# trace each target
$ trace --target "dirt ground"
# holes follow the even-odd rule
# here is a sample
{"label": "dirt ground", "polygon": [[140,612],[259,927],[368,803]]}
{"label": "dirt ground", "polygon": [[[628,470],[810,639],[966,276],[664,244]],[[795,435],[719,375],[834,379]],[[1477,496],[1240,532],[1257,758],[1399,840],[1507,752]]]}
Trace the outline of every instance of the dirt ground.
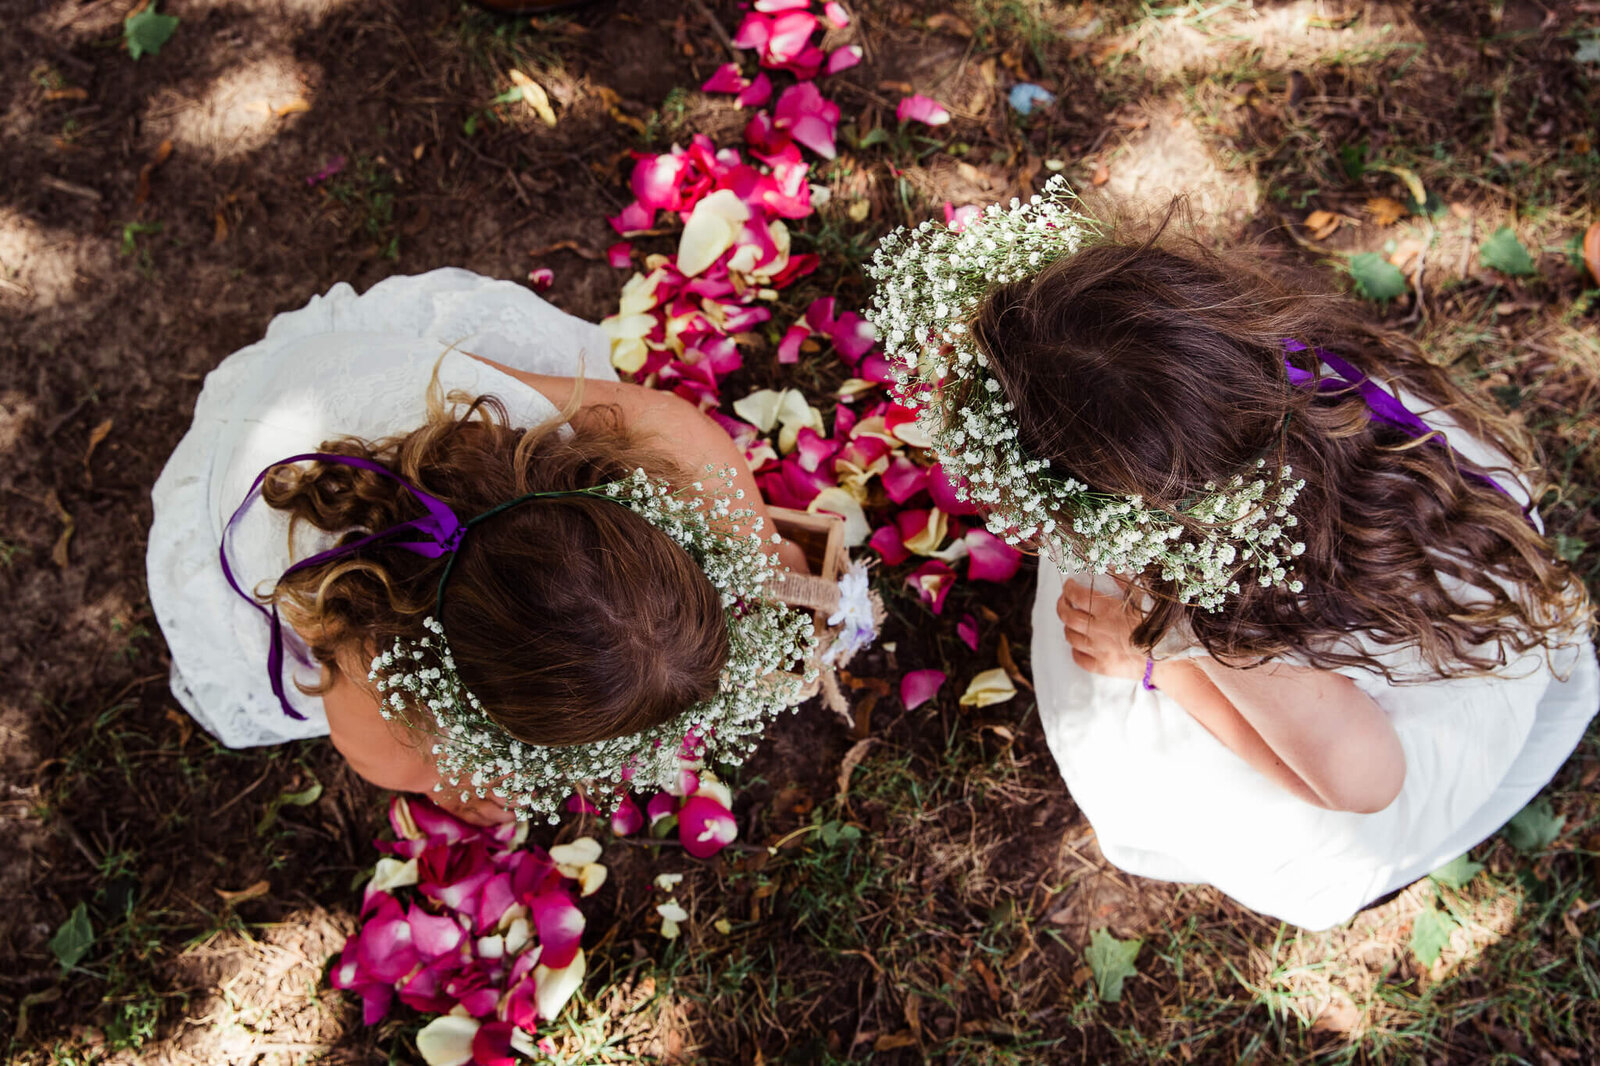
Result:
{"label": "dirt ground", "polygon": [[[284,312],[342,280],[362,290],[384,277],[452,265],[519,281],[536,265],[554,269],[552,303],[592,320],[612,312],[623,275],[603,262],[633,152],[703,132],[731,144],[743,119],[692,91],[728,56],[712,24],[737,25],[735,3],[601,2],[533,26],[430,0],[170,0],[180,28],[159,54],[134,61],[118,46],[129,4],[110,0],[1,0],[0,66],[7,98],[0,113],[0,729],[0,1015],[18,1062],[375,1062],[396,1054],[401,1027],[364,1030],[354,1009],[320,982],[323,963],[349,931],[383,801],[322,743],[232,753],[195,728],[166,691],[167,663],[143,584],[150,487],[187,425],[205,373]],[[892,224],[1032,188],[1056,161],[1104,202],[1155,202],[1182,190],[1209,227],[1315,263],[1394,240],[1368,222],[1309,239],[1296,226],[1312,206],[1360,219],[1371,197],[1401,195],[1394,178],[1336,173],[1342,145],[1405,160],[1446,205],[1424,279],[1431,304],[1409,297],[1386,310],[1537,426],[1568,487],[1546,511],[1591,576],[1600,537],[1591,449],[1600,376],[1583,271],[1559,252],[1570,226],[1596,207],[1596,83],[1571,61],[1570,34],[1595,21],[1593,3],[1255,4],[1250,47],[1201,18],[1154,18],[1139,4],[1045,4],[1042,21],[1017,21],[1030,4],[858,3],[867,63],[829,84],[855,134],[889,123],[901,86],[937,90],[955,111],[963,155],[907,145],[892,159],[866,153],[827,172],[836,201],[869,200],[871,221],[847,234],[841,210],[821,218],[819,243],[869,240]],[[907,715],[887,696],[854,731],[818,712],[784,720],[743,793],[746,838],[774,840],[834,798],[839,761],[859,738],[881,738],[872,775],[935,772],[957,732],[984,785],[913,832],[884,787],[842,814],[876,833],[933,922],[982,930],[1002,905],[1029,918],[1003,952],[972,936],[832,955],[776,928],[762,958],[790,987],[827,990],[762,1015],[758,994],[738,1024],[657,992],[637,887],[661,867],[624,849],[590,926],[611,963],[595,1012],[611,1011],[615,1049],[676,1061],[836,1061],[876,1048],[876,1061],[922,1062],[940,1039],[993,1040],[1013,1062],[1158,1058],[1158,1044],[1191,1061],[1275,1061],[1251,1026],[1310,1055],[1349,1053],[1348,1039],[1387,1018],[1374,987],[1398,971],[1414,1006],[1431,977],[1402,961],[1415,892],[1353,929],[1281,953],[1276,928],[1205,891],[1142,884],[1108,867],[1057,779],[1026,701],[982,721],[944,707]],[[1427,1061],[1581,1061],[1596,1008],[1574,1003],[1561,1024],[1519,1020],[1491,976],[1453,986]],[[1092,927],[1125,935],[1183,929],[1218,946],[1199,979],[1165,956],[1110,1019],[1084,1014],[1082,948]],[[1569,892],[1600,896],[1589,786],[1600,767],[1591,742],[1561,779],[1571,845],[1541,869]],[[1459,953],[1525,934],[1528,966],[1596,965],[1594,928],[1514,930],[1511,913],[1483,918]],[[1486,233],[1518,216],[1541,228],[1543,278],[1518,283],[1488,275],[1471,251]],[[542,69],[561,117],[553,129],[490,103],[516,62]],[[1382,945],[1359,979],[1305,977],[1276,1009],[1233,985],[1270,987],[1282,968],[1359,952]],[[1062,106],[1030,125],[1009,118],[984,63],[1050,84]],[[48,943],[77,904],[86,901],[100,939],[82,967],[64,979]],[[951,645],[896,630],[898,647],[857,668],[869,680],[936,663]],[[1022,656],[1031,586],[1022,580],[981,600]],[[718,884],[754,894],[763,862],[747,854],[717,868]],[[1008,1025],[1080,1034],[1035,1056]],[[846,268],[817,283],[859,304],[864,283]],[[1394,37],[1425,42],[1414,56],[1359,57]],[[1290,18],[1313,19],[1311,54],[1288,47]],[[316,781],[324,792],[310,807],[278,802]],[[1008,968],[1000,991],[968,955]],[[1490,865],[1514,881],[1511,853],[1498,844]],[[1243,997],[1214,1024],[1197,1007]],[[874,930],[889,919],[868,909],[850,920]]]}

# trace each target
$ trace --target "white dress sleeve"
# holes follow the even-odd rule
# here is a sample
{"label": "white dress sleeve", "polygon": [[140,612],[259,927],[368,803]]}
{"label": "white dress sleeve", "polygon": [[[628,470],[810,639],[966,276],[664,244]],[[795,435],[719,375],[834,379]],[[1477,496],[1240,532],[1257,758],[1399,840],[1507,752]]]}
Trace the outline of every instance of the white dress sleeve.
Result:
{"label": "white dress sleeve", "polygon": [[[449,269],[383,281],[361,296],[342,282],[299,310],[276,316],[262,341],[229,355],[207,378],[191,425],[153,489],[154,515],[146,561],[151,601],[170,650],[173,695],[199,723],[228,747],[245,747],[323,735],[328,732],[320,698],[302,694],[294,682],[315,683],[321,672],[286,655],[284,689],[300,719],[288,716],[271,691],[266,666],[270,628],[260,613],[231,590],[222,573],[219,554],[223,528],[261,470],[289,455],[318,450],[324,441],[349,435],[374,440],[410,431],[424,423],[425,393],[436,369],[445,393],[494,394],[504,401],[513,424],[533,425],[557,413],[545,396],[466,353],[481,355],[516,369],[555,376],[586,375],[612,380],[606,339],[595,326],[560,312],[521,286]],[[291,562],[330,544],[331,536],[303,529],[291,546],[286,515],[258,502],[233,526],[228,557],[243,588],[268,588]]]}

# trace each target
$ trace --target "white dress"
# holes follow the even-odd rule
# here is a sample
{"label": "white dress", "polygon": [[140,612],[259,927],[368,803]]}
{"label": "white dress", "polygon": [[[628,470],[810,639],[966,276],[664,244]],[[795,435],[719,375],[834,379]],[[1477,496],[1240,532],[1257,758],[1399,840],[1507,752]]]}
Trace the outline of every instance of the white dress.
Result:
{"label": "white dress", "polygon": [[[1132,681],[1091,674],[1074,664],[1056,610],[1064,574],[1042,560],[1033,617],[1032,664],[1044,734],[1071,793],[1095,830],[1100,848],[1109,861],[1133,874],[1166,881],[1209,883],[1251,909],[1312,930],[1343,923],[1364,905],[1435,870],[1494,833],[1546,785],[1575,748],[1600,705],[1600,668],[1587,638],[1550,656],[1530,655],[1502,675],[1392,686],[1376,673],[1353,668],[1339,670],[1387,712],[1405,750],[1406,778],[1398,798],[1380,813],[1362,814],[1324,810],[1294,798],[1218,741],[1167,695]],[[1427,412],[1423,419],[1446,433],[1457,452],[1488,470],[1506,461],[1438,412]],[[1416,653],[1368,646],[1401,676],[1420,669]],[[1413,396],[1401,397],[1413,411],[1427,411]],[[1176,656],[1203,654],[1195,649],[1172,649]]]}
{"label": "white dress", "polygon": [[[292,680],[316,682],[319,672],[285,655],[285,692],[302,719],[288,717],[272,692],[266,670],[270,627],[265,619],[229,587],[219,565],[222,529],[262,469],[284,456],[318,450],[323,441],[351,435],[373,440],[418,429],[426,417],[425,394],[436,365],[445,393],[493,394],[505,402],[512,424],[532,426],[557,413],[543,394],[468,355],[479,355],[520,371],[616,380],[609,361],[609,342],[597,327],[559,311],[519,284],[482,277],[460,269],[441,269],[417,276],[388,278],[361,295],[342,282],[300,309],[274,317],[264,339],[227,357],[207,378],[192,423],[153,488],[154,516],[146,560],[151,603],[170,650],[172,691],[182,706],[210,733],[228,747],[248,747],[328,734],[321,698],[300,694]],[[242,588],[269,588],[293,560],[332,544],[331,535],[302,530],[290,546],[287,515],[257,501],[234,526],[228,557]]]}

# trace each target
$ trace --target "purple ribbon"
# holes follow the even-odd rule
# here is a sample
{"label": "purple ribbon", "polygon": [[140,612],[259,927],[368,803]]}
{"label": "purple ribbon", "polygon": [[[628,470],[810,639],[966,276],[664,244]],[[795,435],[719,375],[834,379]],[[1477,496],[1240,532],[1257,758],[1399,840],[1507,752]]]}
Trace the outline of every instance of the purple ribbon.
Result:
{"label": "purple ribbon", "polygon": [[[320,461],[372,471],[405,487],[427,510],[429,514],[323,551],[292,564],[280,578],[381,542],[384,547],[397,547],[427,558],[439,558],[455,551],[467,527],[445,503],[424,492],[379,463],[361,458],[327,453],[302,453],[275,462],[258,474],[245,497],[225,525],[218,552],[224,577],[235,592],[268,620],[271,633],[268,666],[271,688],[287,716],[301,721],[306,719],[288,701],[283,680],[285,638],[275,602],[269,610],[243,589],[236,578],[228,558],[228,535],[257,497],[267,475],[276,467],[303,461]],[[294,656],[307,667],[315,664],[296,647]],[[396,535],[411,532],[420,536],[409,539],[394,539]]]}
{"label": "purple ribbon", "polygon": [[[1373,419],[1393,426],[1416,438],[1425,438],[1446,448],[1456,457],[1458,467],[1465,467],[1465,461],[1449,444],[1443,432],[1432,428],[1394,396],[1344,359],[1322,348],[1317,348],[1312,351],[1338,377],[1322,377],[1297,367],[1285,355],[1284,364],[1290,383],[1298,387],[1314,387],[1320,392],[1335,392],[1355,389],[1367,406]],[[1480,472],[1462,468],[1461,474],[1491,487],[1516,502],[1515,495],[1493,478]],[[1292,339],[1283,339],[1284,350],[1291,353],[1306,351],[1308,346]],[[1533,506],[1531,502],[1520,509],[1527,518]]]}

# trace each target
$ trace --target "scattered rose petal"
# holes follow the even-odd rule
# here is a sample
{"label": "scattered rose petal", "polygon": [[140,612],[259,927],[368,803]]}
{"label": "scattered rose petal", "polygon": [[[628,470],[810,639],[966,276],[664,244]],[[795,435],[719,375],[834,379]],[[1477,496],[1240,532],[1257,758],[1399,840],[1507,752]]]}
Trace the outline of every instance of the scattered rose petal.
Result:
{"label": "scattered rose petal", "polygon": [[981,210],[975,205],[967,205],[957,208],[949,200],[944,203],[944,215],[947,227],[956,232],[963,232],[971,222],[978,218]]}
{"label": "scattered rose petal", "polygon": [[578,953],[581,937],[585,927],[585,918],[564,890],[555,890],[542,893],[527,902],[543,953],[543,961],[557,968],[565,966]]}
{"label": "scattered rose petal", "polygon": [[907,581],[918,592],[919,596],[930,608],[934,614],[941,614],[944,602],[953,584],[955,575],[953,570],[944,562],[937,560],[929,560],[908,576]]}
{"label": "scattered rose petal", "polygon": [[593,837],[582,836],[566,844],[554,845],[548,849],[549,858],[558,864],[579,867],[595,862],[599,859],[602,853],[602,846]]}
{"label": "scattered rose petal", "polygon": [[902,123],[916,121],[932,126],[947,124],[951,118],[950,113],[938,102],[921,94],[914,94],[902,99],[897,107],[897,120]]}
{"label": "scattered rose petal", "polygon": [[763,106],[770,100],[772,93],[771,81],[765,72],[760,72],[748,85],[739,92],[735,102],[740,108],[755,108]]}
{"label": "scattered rose petal", "polygon": [[810,37],[817,27],[818,19],[808,11],[800,10],[779,14],[771,23],[770,35],[766,42],[764,59],[774,65],[782,65],[798,59],[808,46]]}
{"label": "scattered rose petal", "polygon": [[619,836],[628,836],[642,829],[645,824],[645,819],[637,804],[628,796],[623,796],[611,818],[611,828],[613,833]]}
{"label": "scattered rose petal", "polygon": [[788,329],[778,347],[778,362],[785,365],[798,363],[801,345],[810,335],[809,329],[803,325],[795,324]]}
{"label": "scattered rose petal", "polygon": [[660,792],[647,802],[646,811],[649,822],[653,826],[664,819],[675,815],[678,808],[678,797],[666,792]]}
{"label": "scattered rose petal", "polygon": [[904,562],[910,555],[894,525],[886,525],[874,531],[869,540],[869,546],[880,555],[886,564],[893,566]]}
{"label": "scattered rose petal", "polygon": [[806,508],[811,513],[831,513],[843,518],[845,522],[844,542],[846,547],[856,547],[866,543],[871,529],[860,501],[844,489],[835,486],[820,491]]}
{"label": "scattered rose petal", "polygon": [[828,0],[824,5],[824,17],[834,28],[843,28],[849,25],[850,17],[843,5],[836,0]]}
{"label": "scattered rose petal", "polygon": [[609,246],[606,253],[609,264],[615,269],[625,269],[631,265],[632,243],[625,241],[618,241]]}
{"label": "scattered rose petal", "polygon": [[696,205],[684,227],[679,244],[677,268],[686,277],[693,277],[703,272],[733,246],[749,216],[749,209],[732,190],[722,189],[708,195]]}
{"label": "scattered rose petal", "polygon": [[959,701],[961,706],[976,707],[985,707],[1004,702],[1014,698],[1015,689],[1009,676],[1003,668],[994,668],[982,672],[974,677]]}
{"label": "scattered rose petal", "polygon": [[1021,551],[983,529],[968,530],[963,538],[971,554],[967,572],[970,579],[1002,583],[1011,579],[1019,568],[1022,557]]}
{"label": "scattered rose petal", "polygon": [[697,858],[710,858],[737,837],[737,824],[731,813],[717,800],[704,795],[697,794],[686,799],[679,813],[679,838],[688,853]]}
{"label": "scattered rose petal", "polygon": [[590,863],[580,868],[577,879],[580,889],[580,897],[586,897],[592,895],[602,887],[608,877],[608,868],[600,863]]}
{"label": "scattered rose petal", "polygon": [[584,815],[593,815],[599,813],[599,808],[585,796],[575,793],[568,797],[564,805],[566,812]]}
{"label": "scattered rose petal", "polygon": [[823,98],[813,82],[801,82],[783,91],[774,109],[774,122],[777,127],[788,131],[795,141],[827,159],[836,158],[835,137],[840,113],[837,105]]}
{"label": "scattered rose petal", "polygon": [[863,51],[860,45],[847,45],[836,49],[829,54],[825,70],[827,74],[832,75],[855,66],[861,62],[863,55]]}
{"label": "scattered rose petal", "polygon": [[661,873],[654,880],[655,886],[663,891],[671,892],[675,887],[683,881],[684,877],[683,873]]}
{"label": "scattered rose petal", "polygon": [[973,651],[978,650],[979,634],[977,621],[974,615],[967,613],[957,625],[957,635]]}
{"label": "scattered rose petal", "polygon": [[465,1066],[474,1059],[473,1040],[481,1024],[476,1019],[450,1014],[445,1014],[432,1020],[417,1033],[416,1042],[418,1050],[427,1066]]}
{"label": "scattered rose petal", "polygon": [[688,913],[674,900],[668,900],[667,902],[657,905],[656,910],[664,919],[681,923],[688,920]]}
{"label": "scattered rose petal", "polygon": [[562,1009],[581,985],[586,969],[585,954],[579,949],[567,964],[557,969],[541,964],[534,971],[534,980],[536,987],[535,999],[539,1016],[549,1021],[557,1017]]}
{"label": "scattered rose petal", "polygon": [[946,672],[936,669],[926,669],[909,672],[902,677],[900,690],[902,703],[907,710],[914,710],[934,697],[947,679]]}
{"label": "scattered rose petal", "polygon": [[471,1046],[474,1066],[516,1066],[516,1057],[512,1054],[513,1048],[512,1039],[517,1030],[510,1022],[492,1021],[482,1024],[473,1038]]}
{"label": "scattered rose petal", "polygon": [[700,88],[706,92],[739,93],[751,83],[743,77],[737,64],[731,62],[721,65],[716,71]]}

